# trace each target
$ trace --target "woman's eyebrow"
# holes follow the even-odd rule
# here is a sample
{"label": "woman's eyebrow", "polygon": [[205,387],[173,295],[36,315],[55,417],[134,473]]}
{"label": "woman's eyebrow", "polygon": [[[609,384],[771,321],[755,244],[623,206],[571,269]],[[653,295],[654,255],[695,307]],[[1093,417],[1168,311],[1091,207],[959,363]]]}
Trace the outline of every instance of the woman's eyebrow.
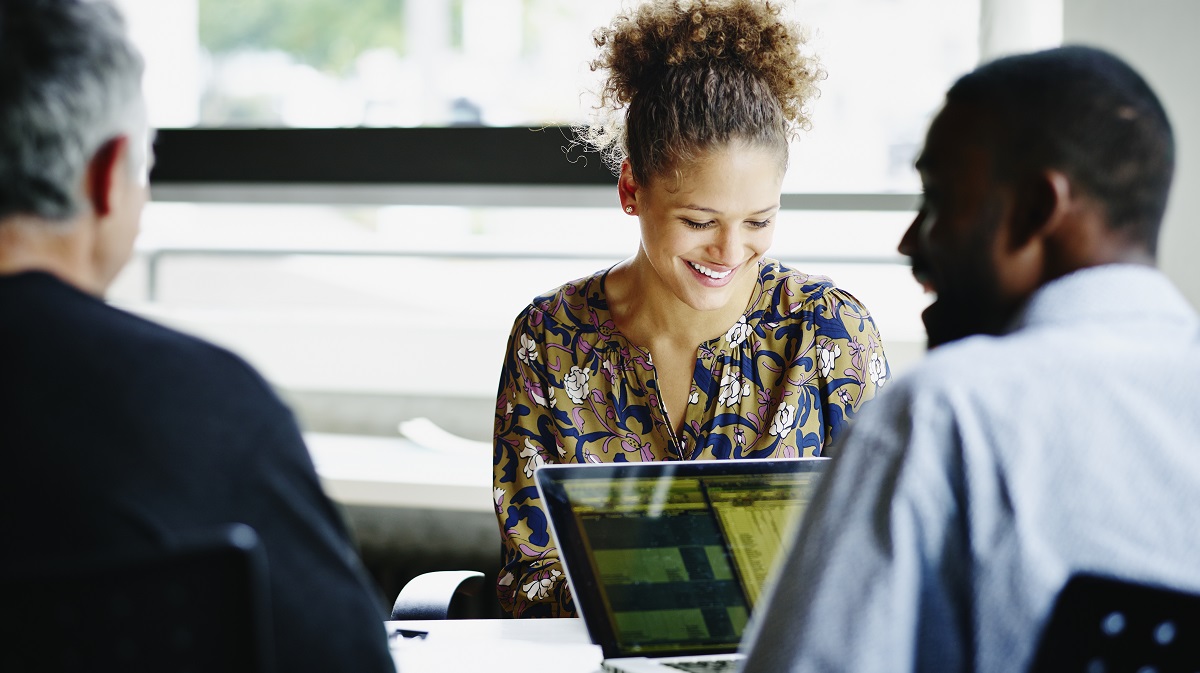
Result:
{"label": "woman's eyebrow", "polygon": [[[691,204],[680,206],[680,209],[690,210],[716,214],[721,214],[721,211],[712,208]],[[779,208],[779,204],[774,204],[752,212],[750,215],[759,215]]]}

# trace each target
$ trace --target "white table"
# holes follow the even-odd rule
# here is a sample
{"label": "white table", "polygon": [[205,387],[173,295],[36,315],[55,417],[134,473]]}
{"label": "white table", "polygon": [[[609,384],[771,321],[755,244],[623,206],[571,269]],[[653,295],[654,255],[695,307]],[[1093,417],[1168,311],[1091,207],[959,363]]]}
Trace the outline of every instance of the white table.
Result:
{"label": "white table", "polygon": [[560,673],[596,673],[601,670],[602,653],[599,646],[592,644],[581,618],[562,619],[434,620],[386,622],[390,635],[399,629],[428,632],[425,638],[405,638],[398,636],[390,638],[393,657],[400,673],[503,673],[507,671],[526,673],[533,670]]}

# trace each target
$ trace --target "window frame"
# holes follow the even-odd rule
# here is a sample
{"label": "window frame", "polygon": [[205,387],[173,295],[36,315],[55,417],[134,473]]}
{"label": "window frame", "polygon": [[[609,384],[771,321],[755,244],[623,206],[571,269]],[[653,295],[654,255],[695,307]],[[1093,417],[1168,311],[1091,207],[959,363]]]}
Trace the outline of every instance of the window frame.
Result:
{"label": "window frame", "polygon": [[[284,129],[159,129],[154,144],[156,159],[151,175],[152,196],[157,201],[495,206],[560,206],[599,207],[615,204],[616,178],[597,153],[587,151],[575,141],[571,126],[535,127],[467,127]],[[870,193],[784,193],[781,204],[784,209],[890,211],[916,210],[919,194],[874,192]]]}

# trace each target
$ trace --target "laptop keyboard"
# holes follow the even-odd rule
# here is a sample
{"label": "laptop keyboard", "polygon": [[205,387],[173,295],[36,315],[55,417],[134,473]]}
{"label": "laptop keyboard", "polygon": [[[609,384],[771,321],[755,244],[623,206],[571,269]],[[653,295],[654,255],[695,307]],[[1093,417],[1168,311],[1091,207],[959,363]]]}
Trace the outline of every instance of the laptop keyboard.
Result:
{"label": "laptop keyboard", "polygon": [[687,662],[664,662],[664,666],[692,673],[737,673],[745,659],[737,658],[735,659],[710,659]]}

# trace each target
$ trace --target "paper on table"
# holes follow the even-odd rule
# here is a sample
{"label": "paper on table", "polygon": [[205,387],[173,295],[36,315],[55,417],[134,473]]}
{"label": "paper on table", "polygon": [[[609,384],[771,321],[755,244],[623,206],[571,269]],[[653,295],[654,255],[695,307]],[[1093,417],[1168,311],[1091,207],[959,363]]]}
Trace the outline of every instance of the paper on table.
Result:
{"label": "paper on table", "polygon": [[419,417],[400,422],[398,428],[400,434],[417,444],[434,450],[451,450],[475,453],[491,453],[491,443],[473,440],[452,434],[439,426],[427,418]]}

